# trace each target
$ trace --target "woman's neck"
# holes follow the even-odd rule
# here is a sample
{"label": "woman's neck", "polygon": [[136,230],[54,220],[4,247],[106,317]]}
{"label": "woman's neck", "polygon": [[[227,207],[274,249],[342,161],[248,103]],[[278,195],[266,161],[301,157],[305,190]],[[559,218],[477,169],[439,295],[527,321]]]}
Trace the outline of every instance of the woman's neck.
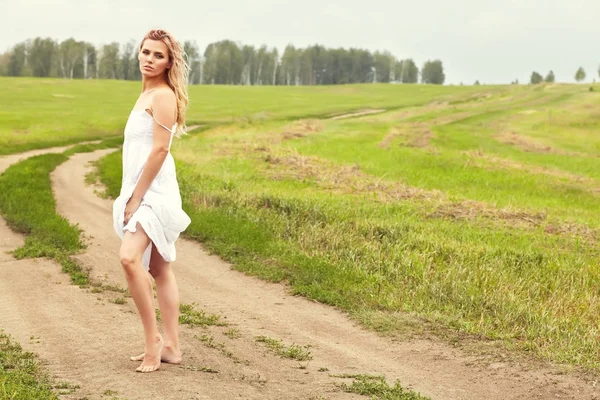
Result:
{"label": "woman's neck", "polygon": [[147,92],[166,85],[166,82],[164,78],[165,77],[160,76],[149,78],[143,77],[142,82],[142,92]]}

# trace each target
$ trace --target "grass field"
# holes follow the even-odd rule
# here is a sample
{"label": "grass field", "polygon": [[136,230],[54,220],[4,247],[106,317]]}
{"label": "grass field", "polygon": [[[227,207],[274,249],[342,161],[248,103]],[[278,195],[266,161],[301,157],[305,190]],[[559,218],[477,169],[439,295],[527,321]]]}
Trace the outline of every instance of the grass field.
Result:
{"label": "grass field", "polygon": [[[185,207],[193,222],[186,233],[246,272],[273,281],[287,281],[296,293],[340,307],[370,328],[389,333],[405,330],[408,319],[415,329],[424,319],[434,326],[501,341],[507,346],[558,362],[599,370],[600,271],[598,266],[599,156],[600,93],[580,85],[452,87],[397,85],[359,85],[335,87],[297,88],[193,87],[188,124],[206,124],[205,129],[173,142]],[[0,88],[15,94],[10,104],[0,100],[0,141],[5,152],[120,134],[139,87],[135,84],[112,82],[75,82],[0,79]],[[100,174],[112,196],[118,193],[120,182],[120,153],[112,154],[99,162]],[[368,108],[385,108],[388,112],[334,121],[326,116]]]}
{"label": "grass field", "polygon": [[[8,154],[35,148],[41,148],[118,135],[122,134],[125,122],[140,90],[140,82],[120,82],[108,80],[72,81],[49,79],[10,78],[0,77],[0,90],[7,95],[0,97],[0,154]],[[416,104],[423,104],[460,93],[473,93],[476,89],[469,87],[452,88],[431,86],[395,87],[382,85],[376,88],[368,86],[315,87],[261,87],[195,86],[190,88],[190,108],[186,124],[211,126],[237,122],[253,123],[269,120],[285,120],[307,117],[316,117],[363,108],[398,108]]]}

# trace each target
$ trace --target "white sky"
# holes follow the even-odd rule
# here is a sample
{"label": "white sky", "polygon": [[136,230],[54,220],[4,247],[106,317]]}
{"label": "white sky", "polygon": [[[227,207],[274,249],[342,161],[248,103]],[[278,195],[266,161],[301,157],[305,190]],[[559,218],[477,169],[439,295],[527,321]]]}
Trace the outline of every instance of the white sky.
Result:
{"label": "white sky", "polygon": [[372,50],[388,50],[399,58],[413,58],[420,68],[425,60],[438,59],[443,60],[448,83],[472,83],[477,79],[484,83],[509,83],[516,78],[523,83],[528,82],[533,69],[544,75],[551,69],[559,82],[573,82],[576,69],[582,65],[587,73],[587,81],[599,79],[600,53],[596,50],[600,37],[600,0],[594,0],[340,0],[220,0],[213,2],[182,0],[161,1],[151,0],[0,0],[0,14],[3,23],[0,28],[0,51],[5,51],[18,42],[39,36],[61,40],[72,37],[99,45],[115,41],[123,44],[131,39],[139,40],[148,29],[159,27],[172,31],[180,41],[196,40],[202,53],[208,43],[229,39],[245,44],[274,46],[281,50],[289,43],[302,47],[317,43],[329,47],[358,47]]}

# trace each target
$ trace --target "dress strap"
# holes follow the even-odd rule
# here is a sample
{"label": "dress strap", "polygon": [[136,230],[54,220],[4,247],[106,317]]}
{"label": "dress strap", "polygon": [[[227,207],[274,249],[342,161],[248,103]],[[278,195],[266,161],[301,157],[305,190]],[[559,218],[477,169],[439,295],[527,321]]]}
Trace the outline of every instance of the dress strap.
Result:
{"label": "dress strap", "polygon": [[157,124],[162,127],[166,130],[172,134],[175,132],[176,125],[176,121],[174,124],[172,128],[170,129],[168,128],[157,120],[154,116],[153,110],[151,108],[147,108],[144,110],[149,111],[150,111],[150,114]]}

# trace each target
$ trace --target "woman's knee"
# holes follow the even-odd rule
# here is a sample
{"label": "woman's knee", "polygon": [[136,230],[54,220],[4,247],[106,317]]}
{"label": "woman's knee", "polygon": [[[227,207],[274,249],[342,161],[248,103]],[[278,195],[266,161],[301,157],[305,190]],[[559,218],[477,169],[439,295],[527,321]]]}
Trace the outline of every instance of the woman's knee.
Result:
{"label": "woman's knee", "polygon": [[143,254],[150,240],[143,229],[141,227],[139,223],[137,223],[137,231],[133,233],[126,231],[120,248],[119,255],[121,264],[124,268],[128,269],[141,262]]}
{"label": "woman's knee", "polygon": [[124,249],[121,249],[120,254],[120,262],[123,268],[127,270],[131,269],[132,268],[140,261],[141,261],[138,256],[132,252]]}

